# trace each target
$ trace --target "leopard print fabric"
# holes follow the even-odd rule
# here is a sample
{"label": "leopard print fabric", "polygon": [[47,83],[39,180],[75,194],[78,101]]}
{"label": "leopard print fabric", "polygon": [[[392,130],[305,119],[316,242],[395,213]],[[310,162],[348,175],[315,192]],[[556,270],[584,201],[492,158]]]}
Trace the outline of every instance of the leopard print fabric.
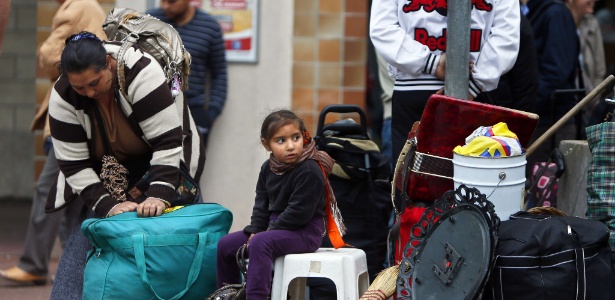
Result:
{"label": "leopard print fabric", "polygon": [[115,157],[107,155],[104,155],[102,161],[102,169],[100,175],[99,175],[105,188],[111,195],[115,199],[120,202],[126,201],[126,196],[125,192],[128,187],[128,182],[127,177],[128,171],[123,165],[119,163]]}

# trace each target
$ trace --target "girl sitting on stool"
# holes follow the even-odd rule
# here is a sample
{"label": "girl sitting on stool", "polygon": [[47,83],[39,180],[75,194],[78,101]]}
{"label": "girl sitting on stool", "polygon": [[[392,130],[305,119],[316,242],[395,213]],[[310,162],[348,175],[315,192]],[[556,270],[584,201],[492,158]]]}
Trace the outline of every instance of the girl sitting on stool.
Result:
{"label": "girl sitting on stool", "polygon": [[[267,299],[270,293],[272,281],[272,264],[275,258],[288,254],[315,252],[321,244],[324,227],[323,218],[327,216],[327,230],[336,242],[336,247],[344,246],[341,236],[344,230],[327,177],[334,163],[333,159],[325,152],[316,150],[315,143],[309,136],[302,119],[289,110],[279,110],[268,115],[261,126],[261,142],[267,151],[271,152],[270,158],[262,165],[256,188],[256,195],[250,224],[242,230],[224,236],[218,243],[217,264],[217,284],[219,288],[226,284],[241,283],[240,273],[236,260],[237,250],[246,243],[250,260],[247,274],[246,291],[247,300]],[[331,205],[325,205],[328,199]],[[335,226],[339,224],[340,230]]]}

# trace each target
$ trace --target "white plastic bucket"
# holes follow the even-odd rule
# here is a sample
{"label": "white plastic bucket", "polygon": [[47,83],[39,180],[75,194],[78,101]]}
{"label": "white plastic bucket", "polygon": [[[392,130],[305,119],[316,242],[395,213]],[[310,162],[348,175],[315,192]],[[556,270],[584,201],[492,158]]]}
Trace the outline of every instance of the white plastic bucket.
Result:
{"label": "white plastic bucket", "polygon": [[525,186],[525,171],[526,159],[525,154],[516,156],[506,157],[475,157],[460,155],[453,152],[454,178],[453,176],[455,190],[459,185],[464,184],[469,187],[474,187],[487,196],[488,200],[494,204],[496,213],[501,220],[508,220],[510,215],[521,210]]}

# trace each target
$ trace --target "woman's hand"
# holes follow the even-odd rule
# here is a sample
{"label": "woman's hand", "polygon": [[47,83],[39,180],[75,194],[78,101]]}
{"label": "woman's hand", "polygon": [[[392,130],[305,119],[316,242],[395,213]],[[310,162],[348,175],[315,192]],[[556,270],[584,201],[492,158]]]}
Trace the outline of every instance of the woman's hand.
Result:
{"label": "woman's hand", "polygon": [[157,216],[161,215],[166,207],[165,203],[160,199],[152,197],[148,197],[146,200],[139,204],[136,209],[139,217],[150,217]]}
{"label": "woman's hand", "polygon": [[129,201],[125,201],[118,204],[112,208],[109,212],[107,216],[109,217],[126,212],[136,211],[137,207],[137,203]]}

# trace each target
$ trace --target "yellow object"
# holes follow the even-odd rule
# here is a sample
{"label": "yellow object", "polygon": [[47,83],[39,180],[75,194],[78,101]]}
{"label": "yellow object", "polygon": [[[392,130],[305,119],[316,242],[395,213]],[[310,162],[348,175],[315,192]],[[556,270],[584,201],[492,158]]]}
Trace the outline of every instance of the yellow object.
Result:
{"label": "yellow object", "polygon": [[467,137],[465,146],[458,146],[453,149],[455,153],[466,156],[497,157],[503,157],[519,155],[523,153],[523,150],[518,140],[517,135],[509,130],[506,123],[500,122],[493,126],[477,128],[474,132]]}
{"label": "yellow object", "polygon": [[166,213],[172,212],[179,209],[183,208],[185,206],[172,206],[174,207],[170,207],[163,210],[163,214]]}
{"label": "yellow object", "polygon": [[517,135],[508,129],[507,124],[503,122],[499,122],[491,128],[492,136],[496,136],[507,137],[511,138],[518,139]]}

